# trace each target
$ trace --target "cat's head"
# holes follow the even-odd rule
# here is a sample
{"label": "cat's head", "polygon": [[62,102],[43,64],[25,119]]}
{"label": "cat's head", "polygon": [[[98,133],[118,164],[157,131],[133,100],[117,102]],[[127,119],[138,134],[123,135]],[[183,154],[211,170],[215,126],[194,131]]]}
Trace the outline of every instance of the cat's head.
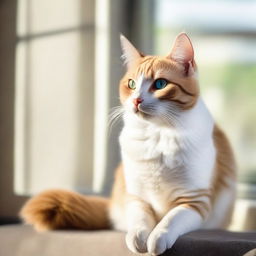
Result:
{"label": "cat's head", "polygon": [[164,57],[144,55],[137,50],[125,37],[121,35],[121,44],[125,63],[128,70],[120,82],[120,99],[125,111],[145,119],[153,118],[156,119],[163,119],[168,117],[190,109],[195,105],[199,96],[199,90],[196,65],[194,59],[194,54],[193,47],[189,38],[185,33],[181,33],[177,37],[170,53]]}

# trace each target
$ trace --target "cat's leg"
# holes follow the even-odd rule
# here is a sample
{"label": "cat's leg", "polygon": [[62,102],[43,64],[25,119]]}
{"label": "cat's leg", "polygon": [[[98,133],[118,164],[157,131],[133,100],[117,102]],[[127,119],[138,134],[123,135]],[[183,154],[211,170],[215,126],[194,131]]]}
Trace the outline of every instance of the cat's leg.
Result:
{"label": "cat's leg", "polygon": [[180,205],[170,210],[162,219],[153,230],[148,238],[147,245],[148,252],[155,255],[158,255],[162,253],[166,250],[172,247],[172,246],[180,235],[200,228],[202,224],[203,220],[205,216],[202,216],[202,212],[199,210],[199,206],[194,204],[189,206],[189,203],[185,205]]}
{"label": "cat's leg", "polygon": [[147,240],[149,235],[156,225],[156,221],[154,212],[150,205],[144,201],[137,197],[133,196],[128,196],[126,203],[126,215],[127,229],[126,242],[129,249],[135,253],[142,253],[147,252]]}

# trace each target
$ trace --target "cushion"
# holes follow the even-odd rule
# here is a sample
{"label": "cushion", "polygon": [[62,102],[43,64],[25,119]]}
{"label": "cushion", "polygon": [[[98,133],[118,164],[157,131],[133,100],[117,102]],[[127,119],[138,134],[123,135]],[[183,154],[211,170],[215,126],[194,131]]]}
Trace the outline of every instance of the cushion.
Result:
{"label": "cushion", "polygon": [[[125,242],[125,234],[121,232],[107,230],[97,231],[52,231],[41,233],[34,231],[32,227],[25,225],[5,225],[0,227],[0,255],[9,256],[33,256],[37,255],[44,256],[94,256],[105,255],[118,256],[135,255],[127,249]],[[256,232],[239,233],[217,230],[199,230],[187,234],[180,237],[172,248],[163,254],[166,256],[181,256],[185,255],[212,256],[230,256],[241,256],[256,247]]]}

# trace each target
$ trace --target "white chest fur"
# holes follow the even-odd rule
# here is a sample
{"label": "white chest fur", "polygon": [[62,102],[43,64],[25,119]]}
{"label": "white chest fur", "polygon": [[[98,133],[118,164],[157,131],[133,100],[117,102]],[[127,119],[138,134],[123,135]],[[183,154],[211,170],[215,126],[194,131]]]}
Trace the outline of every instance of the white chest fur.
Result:
{"label": "white chest fur", "polygon": [[212,137],[213,121],[204,104],[200,101],[191,111],[184,112],[180,119],[182,126],[178,128],[177,127],[165,126],[133,118],[129,115],[125,117],[125,125],[120,136],[120,141],[127,189],[129,193],[139,196],[152,204],[154,208],[160,212],[163,210],[165,204],[178,191],[183,194],[185,190],[193,189],[206,188],[209,184],[212,174],[215,158],[215,151]]}

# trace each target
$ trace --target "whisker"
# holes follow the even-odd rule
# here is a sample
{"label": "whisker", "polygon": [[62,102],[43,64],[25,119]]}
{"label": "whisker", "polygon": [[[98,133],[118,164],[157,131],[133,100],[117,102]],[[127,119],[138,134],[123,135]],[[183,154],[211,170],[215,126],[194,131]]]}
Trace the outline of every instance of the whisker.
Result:
{"label": "whisker", "polygon": [[[157,114],[157,116],[168,125],[182,126],[179,118],[179,114],[177,110],[178,108],[177,106],[173,105],[168,105],[166,104],[162,107],[166,110]],[[152,104],[149,104],[145,106],[143,110],[146,114],[153,116],[154,116],[154,113],[158,113],[157,108],[156,106]]]}
{"label": "whisker", "polygon": [[124,111],[123,107],[119,106],[115,106],[117,107],[113,107],[110,111],[109,117],[108,120],[108,135],[110,135],[113,127],[117,124],[120,120],[124,113]]}

